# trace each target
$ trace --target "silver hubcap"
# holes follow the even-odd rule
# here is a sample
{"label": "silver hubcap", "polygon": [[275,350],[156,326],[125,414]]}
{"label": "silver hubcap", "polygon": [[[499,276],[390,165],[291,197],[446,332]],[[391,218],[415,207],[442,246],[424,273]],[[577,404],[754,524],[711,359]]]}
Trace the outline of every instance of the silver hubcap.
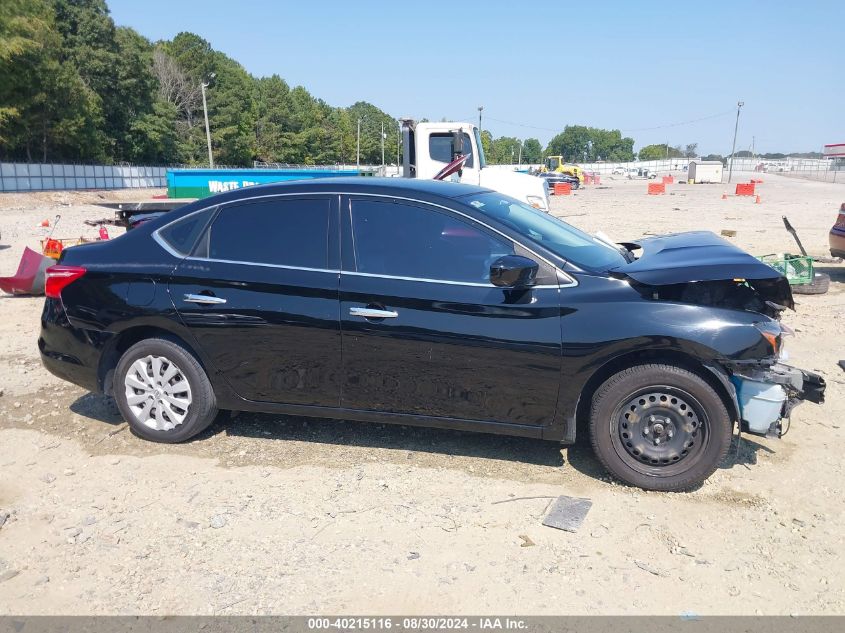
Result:
{"label": "silver hubcap", "polygon": [[138,422],[154,430],[165,431],[172,429],[184,422],[192,401],[190,385],[179,367],[165,357],[151,355],[139,359],[134,362],[127,373],[124,381],[127,404]]}

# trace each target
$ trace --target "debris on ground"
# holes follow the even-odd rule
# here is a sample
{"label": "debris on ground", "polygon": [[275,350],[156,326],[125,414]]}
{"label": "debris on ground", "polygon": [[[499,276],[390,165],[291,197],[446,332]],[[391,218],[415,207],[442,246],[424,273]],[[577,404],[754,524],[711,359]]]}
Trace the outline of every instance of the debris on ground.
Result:
{"label": "debris on ground", "polygon": [[592,501],[588,499],[563,496],[559,496],[553,504],[543,520],[543,525],[571,532],[575,532],[579,529],[583,522],[592,505]]}
{"label": "debris on ground", "polygon": [[523,541],[520,546],[521,547],[531,547],[535,545],[535,543],[531,538],[526,535],[519,535],[519,539]]}

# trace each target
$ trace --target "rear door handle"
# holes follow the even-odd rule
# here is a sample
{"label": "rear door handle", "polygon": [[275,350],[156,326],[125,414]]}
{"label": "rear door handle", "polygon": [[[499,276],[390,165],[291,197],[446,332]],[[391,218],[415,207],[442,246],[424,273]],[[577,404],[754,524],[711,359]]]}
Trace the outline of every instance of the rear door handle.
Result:
{"label": "rear door handle", "polygon": [[357,316],[371,319],[394,318],[398,317],[398,312],[394,311],[361,307],[351,307],[349,312],[351,316]]}
{"label": "rear door handle", "polygon": [[215,305],[224,304],[228,301],[225,299],[209,295],[193,294],[184,294],[184,301],[186,302],[205,305]]}

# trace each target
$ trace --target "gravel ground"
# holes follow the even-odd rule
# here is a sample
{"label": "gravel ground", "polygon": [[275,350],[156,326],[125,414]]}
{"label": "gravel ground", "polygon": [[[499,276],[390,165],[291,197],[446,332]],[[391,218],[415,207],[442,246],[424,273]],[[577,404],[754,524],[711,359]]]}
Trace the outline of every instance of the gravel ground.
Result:
{"label": "gravel ground", "polygon": [[[608,481],[583,441],[571,449],[539,441],[444,431],[254,414],[219,421],[194,441],[178,446],[150,444],[130,434],[111,400],[57,380],[40,367],[36,345],[42,299],[0,296],[0,614],[514,613],[519,614],[843,614],[845,606],[841,553],[845,523],[842,457],[845,375],[835,363],[844,356],[845,266],[824,264],[833,281],[828,295],[799,297],[797,311],[784,318],[798,333],[788,344],[794,364],[820,372],[828,381],[828,402],[821,407],[806,404],[796,410],[789,434],[780,441],[742,436],[719,471],[698,490],[687,494],[647,493]],[[583,229],[604,231],[617,240],[684,229],[736,230],[735,243],[756,254],[796,250],[779,217],[788,215],[811,254],[826,255],[827,233],[845,193],[845,185],[807,182],[764,174],[760,205],[743,198],[720,199],[725,186],[673,185],[666,196],[646,196],[646,182],[603,178],[603,185],[553,199],[553,212]],[[35,248],[47,230],[37,224],[61,212],[58,237],[97,234],[81,220],[111,214],[91,204],[101,199],[137,199],[139,192],[0,194],[0,270],[11,275],[25,244]],[[581,529],[574,534],[543,527],[540,522],[551,499],[561,494],[590,498],[594,504]]]}

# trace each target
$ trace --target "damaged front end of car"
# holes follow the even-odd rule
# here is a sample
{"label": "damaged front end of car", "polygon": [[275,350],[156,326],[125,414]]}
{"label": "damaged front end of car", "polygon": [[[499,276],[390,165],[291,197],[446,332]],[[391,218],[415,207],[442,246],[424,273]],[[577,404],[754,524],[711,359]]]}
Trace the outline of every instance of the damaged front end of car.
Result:
{"label": "damaged front end of car", "polygon": [[825,380],[818,374],[783,364],[787,357],[784,348],[784,338],[793,332],[779,321],[784,311],[795,307],[789,282],[779,272],[710,232],[692,232],[644,239],[638,242],[621,244],[632,254],[642,250],[640,256],[612,271],[614,275],[624,277],[644,298],[760,314],[760,320],[752,324],[761,335],[756,346],[741,358],[722,358],[716,367],[711,367],[732,397],[742,430],[771,437],[780,437],[785,433],[784,420],[789,420],[792,410],[804,400],[819,404],[824,402]]}
{"label": "damaged front end of car", "polygon": [[740,365],[731,367],[731,382],[734,386],[743,430],[755,434],[780,438],[785,432],[783,421],[789,420],[792,411],[797,405],[806,400],[818,404],[824,403],[825,381],[820,375],[777,362],[770,366],[749,367]]}

